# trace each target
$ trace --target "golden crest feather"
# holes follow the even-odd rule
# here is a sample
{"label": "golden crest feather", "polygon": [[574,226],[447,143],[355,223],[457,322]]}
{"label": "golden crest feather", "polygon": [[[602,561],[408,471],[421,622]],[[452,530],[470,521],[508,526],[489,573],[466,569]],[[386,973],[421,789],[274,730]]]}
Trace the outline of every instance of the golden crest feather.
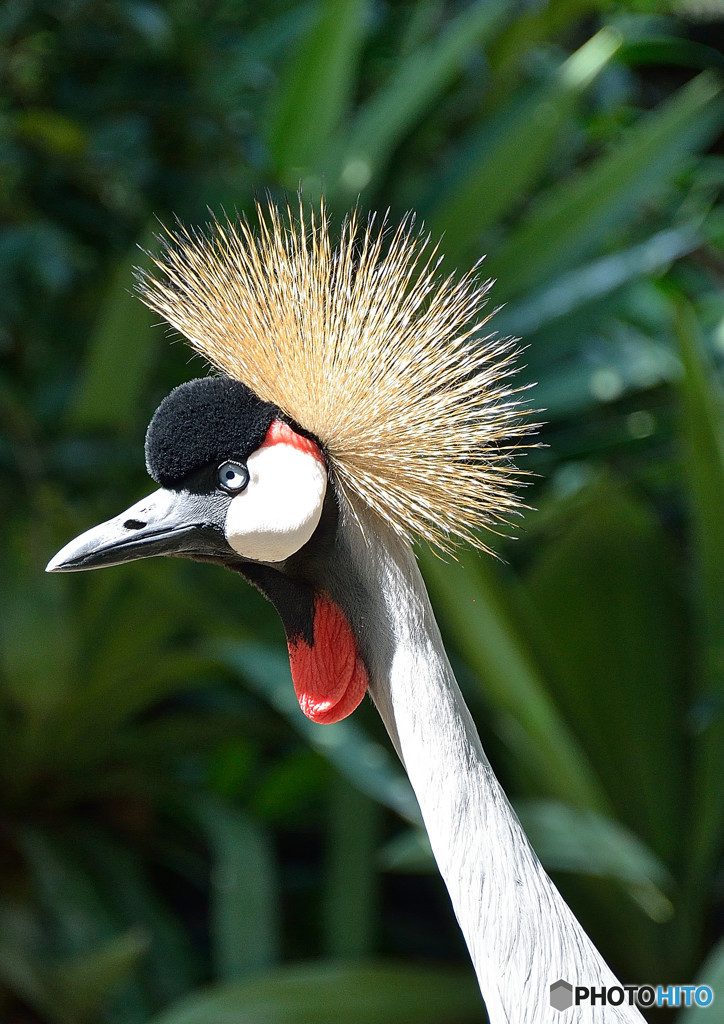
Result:
{"label": "golden crest feather", "polygon": [[326,210],[307,214],[301,201],[298,216],[257,205],[259,225],[256,233],[246,220],[210,223],[205,233],[169,232],[156,263],[160,275],[140,274],[140,297],[174,326],[216,369],[242,382],[321,442],[338,487],[354,502],[356,496],[406,538],[416,534],[447,551],[458,538],[485,549],[477,529],[506,522],[519,506],[514,489],[520,478],[511,457],[525,445],[522,439],[536,428],[523,417],[519,389],[511,381],[518,352],[514,341],[479,335],[490,317],[482,315],[491,282],[480,282],[474,270],[460,278],[436,276],[440,261],[437,246],[416,230],[412,215],[390,232],[372,216],[363,230],[355,212],[343,221],[339,245],[332,247]]}

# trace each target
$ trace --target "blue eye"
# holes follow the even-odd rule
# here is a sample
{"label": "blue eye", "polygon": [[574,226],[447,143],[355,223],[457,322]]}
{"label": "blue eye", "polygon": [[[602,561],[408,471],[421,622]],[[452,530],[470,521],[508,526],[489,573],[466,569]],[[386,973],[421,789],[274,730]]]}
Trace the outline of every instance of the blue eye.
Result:
{"label": "blue eye", "polygon": [[249,481],[249,474],[245,465],[238,463],[229,461],[224,463],[219,467],[217,472],[218,486],[227,493],[234,494],[243,490],[247,485]]}

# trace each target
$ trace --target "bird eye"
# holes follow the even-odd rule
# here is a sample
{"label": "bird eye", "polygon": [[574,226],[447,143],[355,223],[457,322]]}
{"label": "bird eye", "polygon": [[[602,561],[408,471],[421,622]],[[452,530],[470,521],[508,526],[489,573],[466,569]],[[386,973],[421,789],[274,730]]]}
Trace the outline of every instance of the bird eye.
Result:
{"label": "bird eye", "polygon": [[230,461],[224,463],[219,467],[217,472],[218,484],[220,488],[228,493],[233,494],[240,492],[246,487],[249,481],[249,473],[245,465]]}

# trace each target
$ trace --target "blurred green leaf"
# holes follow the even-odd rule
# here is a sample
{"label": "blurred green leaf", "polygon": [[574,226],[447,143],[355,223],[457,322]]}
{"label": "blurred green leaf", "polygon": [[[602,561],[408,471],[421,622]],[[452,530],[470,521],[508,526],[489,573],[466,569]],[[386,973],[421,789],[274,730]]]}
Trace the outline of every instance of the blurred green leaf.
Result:
{"label": "blurred green leaf", "polygon": [[647,38],[633,39],[624,43],[619,52],[618,57],[622,63],[637,64],[672,65],[700,69],[714,68],[721,71],[724,67],[724,57],[714,48],[697,41],[673,37]]}
{"label": "blurred green leaf", "polygon": [[[703,242],[695,224],[659,232],[645,241],[603,257],[556,277],[556,279],[498,311],[493,322],[496,331],[502,335],[513,334],[531,340],[531,335],[557,320],[565,318],[585,305],[600,299],[638,278],[662,273],[675,261],[696,249]],[[543,365],[550,356],[549,348],[540,346],[529,354]],[[543,405],[550,414],[548,402],[536,397],[536,401]]]}
{"label": "blurred green leaf", "polygon": [[233,808],[205,796],[201,799],[187,798],[186,803],[203,827],[212,850],[213,859],[211,883],[211,934],[215,976],[223,981],[237,981],[276,964],[280,957],[280,909],[278,905],[279,887],[274,857],[270,841],[263,828],[248,816]]}
{"label": "blurred green leaf", "polygon": [[697,579],[700,589],[700,624],[706,646],[703,685],[706,694],[724,699],[724,583],[721,570],[724,562],[724,397],[712,360],[706,353],[695,314],[689,303],[682,298],[676,305],[677,331],[685,373],[680,382],[681,410],[683,424],[684,458],[683,465],[689,487],[690,512],[692,517],[692,534],[697,547],[698,574]]}
{"label": "blurred green leaf", "polygon": [[19,135],[51,155],[68,158],[76,157],[85,149],[87,140],[80,124],[57,111],[46,109],[31,109],[18,113],[15,118],[15,129]]}
{"label": "blurred green leaf", "polygon": [[[80,827],[73,830],[73,846],[77,854],[82,855],[84,864],[93,866],[88,871],[99,893],[104,893],[107,904],[121,924],[130,927],[129,940],[134,939],[143,944],[144,954],[140,969],[135,976],[142,981],[145,992],[154,1006],[160,1006],[178,998],[192,987],[199,974],[192,945],[184,927],[163,900],[152,881],[152,873],[132,849],[126,849],[121,842],[97,828]],[[136,795],[138,817],[150,814]],[[82,954],[78,963],[84,963]]]}
{"label": "blurred green leaf", "polygon": [[81,861],[67,845],[38,830],[24,829],[18,840],[27,860],[38,895],[59,938],[58,948],[66,958],[83,954],[100,946],[116,936],[119,929],[111,909],[107,905],[89,877]]}
{"label": "blurred green leaf", "polygon": [[720,84],[713,74],[703,73],[641,121],[612,152],[601,157],[578,174],[573,181],[567,179],[555,186],[535,204],[530,214],[512,233],[506,244],[492,255],[486,264],[486,272],[497,279],[496,301],[505,300],[572,266],[591,251],[621,218],[631,215],[640,204],[672,179],[686,157],[714,134],[724,119]]}
{"label": "blurred green leaf", "polygon": [[420,821],[420,812],[410,784],[385,748],[369,738],[353,720],[349,719],[330,725],[321,726],[308,720],[300,710],[295,696],[287,657],[280,652],[253,644],[227,644],[218,644],[214,653],[287,719],[294,729],[299,733],[342,774],[363,792],[413,822]]}
{"label": "blurred green leaf", "polygon": [[[5,564],[5,584],[0,595],[0,668],[5,692],[33,718],[43,718],[53,712],[67,695],[72,676],[71,670],[77,656],[78,635],[73,627],[72,612],[66,588],[62,587],[52,589],[44,585],[44,581],[13,571]],[[53,658],[48,657],[48,649],[53,650]],[[42,635],[44,642],[38,642]]]}
{"label": "blurred green leaf", "polygon": [[311,746],[307,745],[282,758],[269,767],[260,783],[254,790],[253,807],[264,820],[275,823],[294,822],[304,819],[323,797],[330,779],[329,763],[321,760],[317,752]]}
{"label": "blurred green leaf", "polygon": [[52,981],[50,966],[47,961],[47,944],[44,945],[37,909],[16,894],[11,896],[4,892],[0,905],[0,980],[4,989],[21,999],[38,1013],[50,1021],[66,1024],[65,1007],[59,1005]]}
{"label": "blurred green leaf", "polygon": [[243,985],[221,987],[193,997],[155,1018],[150,1024],[289,1024],[386,1024],[461,1024],[479,1022],[483,1013],[479,990],[471,974],[430,967],[420,969],[387,965],[349,966],[338,963],[314,963],[289,967]]}
{"label": "blurred green leaf", "polygon": [[513,716],[520,727],[522,743],[517,751],[518,756],[525,757],[531,770],[551,795],[556,795],[582,807],[605,810],[608,802],[582,747],[557,709],[547,689],[547,683],[516,613],[514,600],[501,581],[491,560],[466,551],[464,563],[445,563],[426,550],[420,550],[420,561],[436,607],[449,635],[470,668],[481,681],[488,700],[505,713]]}
{"label": "blurred green leaf", "polygon": [[437,867],[427,833],[424,829],[419,827],[405,830],[386,843],[379,853],[379,862],[382,869],[388,871],[408,873],[437,873]]}
{"label": "blurred green leaf", "polygon": [[[123,723],[161,703],[165,699],[175,698],[190,690],[198,690],[210,685],[213,679],[202,671],[208,666],[198,655],[188,655],[181,651],[173,652],[160,643],[154,649],[157,656],[168,649],[165,664],[160,664],[153,659],[144,661],[139,650],[135,652],[136,670],[127,672],[113,671],[118,667],[100,660],[94,666],[93,675],[89,676],[87,687],[81,689],[68,700],[62,722],[58,724],[58,741],[84,755],[90,747],[97,749],[94,739],[100,734],[110,737]],[[182,738],[182,730],[194,729],[192,723],[183,724],[180,720],[176,726],[168,725],[169,730],[176,729],[178,738]],[[149,727],[147,734],[151,740],[163,726]]]}
{"label": "blurred green leaf", "polygon": [[614,480],[602,477],[561,507],[549,527],[552,537],[535,560],[526,587],[545,631],[545,658],[551,669],[548,676],[558,707],[575,728],[621,819],[638,832],[660,857],[670,863],[679,853],[680,836],[675,825],[683,805],[684,754],[679,726],[682,711],[678,685],[683,668],[683,607],[672,549],[651,511]]}
{"label": "blurred green leaf", "polygon": [[[632,898],[655,922],[669,921],[675,911],[666,890],[671,890],[673,881],[665,866],[637,836],[618,822],[593,811],[574,808],[559,801],[543,800],[517,800],[514,808],[529,839],[546,870],[568,872],[613,880],[622,885]],[[424,873],[437,871],[432,849],[424,829],[407,829],[387,843],[381,852],[380,863],[385,870]]]}
{"label": "blurred green leaf", "polygon": [[595,16],[597,11],[607,6],[604,0],[550,0],[546,4],[523,8],[504,30],[491,48],[490,60],[496,73],[499,93],[503,95],[517,83],[519,77],[528,70],[527,63],[539,44],[555,41],[566,28],[580,19]]}
{"label": "blurred green leaf", "polygon": [[133,290],[133,271],[135,267],[151,268],[150,254],[159,246],[154,234],[155,223],[146,229],[139,242],[116,268],[97,316],[95,326],[88,343],[78,386],[69,409],[70,420],[76,428],[117,430],[129,432],[137,430],[140,401],[157,349],[159,332],[153,329],[159,320],[140,300]]}
{"label": "blurred green leaf", "polygon": [[[700,985],[708,985],[713,989],[715,1001],[724,991],[724,939],[721,939],[714,947],[696,975],[695,984]],[[719,1007],[705,1007],[693,1006],[681,1010],[676,1017],[676,1024],[712,1024],[712,1021],[716,1021],[719,1013]]]}
{"label": "blurred green leaf", "polygon": [[[113,909],[110,902],[92,879],[83,861],[68,844],[36,829],[25,828],[18,838],[18,844],[26,858],[37,899],[43,909],[48,930],[59,961],[75,962],[76,970],[87,956],[91,978],[93,971],[90,967],[97,954],[101,957],[96,966],[100,970],[103,966],[104,950],[112,956],[120,951],[123,968],[116,975],[116,981],[121,980],[129,964],[129,955],[133,960],[140,950],[133,952],[122,940],[123,923]],[[148,1014],[152,1010],[135,978],[128,978],[124,980],[123,997],[129,1008]],[[74,1023],[72,1010],[66,1008],[66,1021]],[[114,943],[120,940],[120,947],[114,947]]]}
{"label": "blurred green leaf", "polygon": [[611,879],[622,884],[634,901],[655,921],[660,923],[669,920],[675,911],[666,890],[672,889],[672,880],[666,868],[651,850],[633,833],[618,822],[592,811],[573,808],[561,802],[530,800],[515,802],[515,809],[530,841],[548,871],[564,871]]}
{"label": "blurred green leaf", "polygon": [[100,947],[80,955],[65,963],[58,966],[54,972],[54,982],[60,999],[72,1009],[73,1021],[95,1021],[98,1013],[117,988],[120,982],[129,975],[147,950],[148,944],[146,936],[138,929],[132,929],[110,940]]}
{"label": "blurred green leaf", "polygon": [[324,949],[328,956],[349,960],[372,956],[375,948],[375,932],[378,922],[379,908],[376,859],[375,855],[380,823],[379,805],[339,774],[331,785],[329,795],[329,820],[324,892]]}
{"label": "blurred green leaf", "polygon": [[358,57],[369,12],[369,0],[320,0],[316,21],[306,40],[298,46],[295,61],[288,65],[284,83],[276,98],[276,108],[269,132],[269,143],[274,161],[283,179],[296,187],[300,174],[310,169],[319,169],[320,161],[348,106],[356,77]]}
{"label": "blurred green leaf", "polygon": [[721,387],[710,359],[705,352],[694,311],[686,300],[679,298],[676,305],[676,325],[685,372],[680,385],[683,451],[683,471],[688,484],[689,510],[695,562],[694,593],[699,658],[697,687],[690,721],[695,735],[692,832],[690,836],[690,889],[692,903],[704,899],[703,879],[719,860],[724,829],[724,794],[721,783],[724,758],[724,524],[724,410]]}
{"label": "blurred green leaf", "polygon": [[610,28],[605,28],[589,40],[561,66],[551,82],[539,88],[533,95],[499,115],[495,124],[476,126],[476,138],[467,144],[468,152],[457,152],[455,159],[455,174],[434,205],[429,225],[433,238],[444,234],[444,252],[452,262],[468,254],[484,231],[507,213],[513,204],[518,203],[549,161],[556,141],[579,96],[596,79],[621,44],[621,36]]}
{"label": "blurred green leaf", "polygon": [[504,7],[489,0],[476,0],[449,21],[438,38],[419,48],[397,62],[393,75],[360,109],[343,144],[338,184],[330,181],[330,190],[334,193],[338,187],[345,195],[354,197],[381,172],[394,148],[459,74],[464,61],[484,44],[508,16]]}
{"label": "blurred green leaf", "polygon": [[237,715],[228,713],[222,714],[216,710],[197,707],[192,710],[173,711],[168,709],[151,721],[135,722],[120,730],[109,739],[109,755],[121,762],[131,762],[140,769],[155,769],[159,772],[174,766],[182,755],[191,755],[214,749],[223,741],[228,741],[238,736],[243,727],[243,720]]}
{"label": "blurred green leaf", "polygon": [[[671,349],[658,338],[653,338],[630,326],[618,323],[612,317],[609,338],[596,345],[596,339],[590,339],[588,344],[568,355],[551,360],[547,366],[544,358],[531,359],[530,373],[539,377],[536,395],[550,421],[596,415],[597,411],[610,408],[634,395],[638,395],[638,402],[646,402],[645,396],[659,385],[677,382],[682,368]],[[639,429],[644,430],[643,437],[654,431],[656,419],[644,410],[633,410],[633,420],[620,420],[610,432],[611,444],[630,441],[636,437]],[[574,451],[587,456],[591,454],[591,441],[581,432],[570,437]],[[566,344],[565,333],[553,341],[552,332],[545,332],[552,348],[554,343]],[[594,317],[600,307],[594,305],[592,312]],[[636,425],[641,418],[637,413],[643,414],[640,428]]]}

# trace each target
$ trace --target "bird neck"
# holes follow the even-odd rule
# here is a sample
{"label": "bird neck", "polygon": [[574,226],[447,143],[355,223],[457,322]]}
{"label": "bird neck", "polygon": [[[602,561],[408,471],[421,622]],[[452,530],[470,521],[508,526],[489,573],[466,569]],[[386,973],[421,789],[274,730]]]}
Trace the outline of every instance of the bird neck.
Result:
{"label": "bird neck", "polygon": [[[561,978],[575,985],[615,985],[617,981],[548,877],[528,841],[484,753],[478,733],[449,664],[416,559],[409,545],[380,523],[358,510],[343,517],[344,544],[367,597],[367,608],[358,614],[349,609],[369,673],[369,690],[415,791],[432,849],[472,958],[492,1024],[523,1021],[529,1024],[558,1021],[558,1012],[550,1006],[549,986]],[[576,1021],[643,1021],[635,1007],[598,1007]]]}

